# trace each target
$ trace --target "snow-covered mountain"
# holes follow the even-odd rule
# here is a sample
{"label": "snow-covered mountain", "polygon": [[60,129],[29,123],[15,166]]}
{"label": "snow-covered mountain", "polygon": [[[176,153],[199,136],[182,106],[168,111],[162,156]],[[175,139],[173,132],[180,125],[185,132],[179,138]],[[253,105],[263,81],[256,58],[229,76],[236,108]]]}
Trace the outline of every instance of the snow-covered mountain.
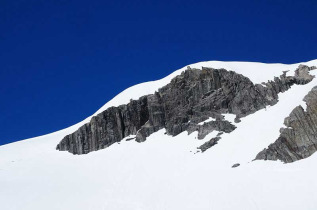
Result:
{"label": "snow-covered mountain", "polygon": [[[317,209],[316,195],[317,155],[310,151],[307,156],[294,157],[295,162],[283,160],[285,148],[292,148],[292,145],[277,143],[284,134],[279,132],[281,128],[293,130],[295,140],[307,138],[296,134],[298,124],[302,122],[300,116],[293,121],[291,115],[293,110],[300,105],[312,117],[316,106],[308,104],[303,100],[317,84],[317,69],[312,68],[317,65],[317,60],[295,64],[271,64],[244,62],[222,62],[216,61],[202,62],[190,65],[176,71],[161,80],[139,84],[127,89],[107,103],[92,116],[73,126],[54,133],[1,146],[0,151],[0,209],[126,209],[299,209]],[[203,75],[202,71],[206,71],[207,76],[202,79],[216,78],[214,72],[219,73],[224,80],[211,91],[206,90],[203,97],[196,100],[194,105],[204,110],[209,106],[208,112],[200,111],[205,115],[191,114],[190,121],[179,124],[189,126],[175,133],[171,126],[141,124],[152,131],[146,130],[146,140],[139,143],[134,140],[139,131],[124,132],[119,139],[102,148],[92,149],[88,147],[89,154],[77,155],[55,149],[66,136],[80,131],[79,129],[109,112],[109,108],[121,106],[139,100],[140,97],[157,93],[163,98],[178,88],[179,82],[185,82],[185,88],[193,82],[199,82]],[[236,128],[229,132],[204,126],[219,120],[223,122],[227,122]],[[211,100],[221,97],[230,98],[230,103],[218,108],[210,108]],[[245,91],[247,83],[249,92],[243,94],[239,99],[233,99],[237,92],[217,93],[218,89],[224,91],[228,87]],[[75,153],[68,145],[84,143],[67,139],[62,149]],[[250,94],[252,107],[246,108],[241,103],[248,99]],[[257,157],[261,159],[277,159],[291,163],[285,164],[280,161],[266,161],[260,160],[252,161]],[[214,146],[210,140],[218,136],[222,137]],[[260,96],[265,96],[261,105],[256,99]],[[207,151],[197,149],[203,145],[207,145]],[[205,134],[199,139],[201,128]],[[314,137],[315,133],[309,130],[309,135]],[[231,168],[235,164],[240,164],[239,168]],[[229,83],[238,79],[239,83]],[[164,125],[172,122],[164,120]],[[268,149],[260,153],[270,145],[274,145]],[[187,132],[189,128],[194,128],[191,132]],[[302,71],[297,71],[302,64]],[[308,140],[315,142],[317,138]],[[90,142],[93,137],[87,137]]]}

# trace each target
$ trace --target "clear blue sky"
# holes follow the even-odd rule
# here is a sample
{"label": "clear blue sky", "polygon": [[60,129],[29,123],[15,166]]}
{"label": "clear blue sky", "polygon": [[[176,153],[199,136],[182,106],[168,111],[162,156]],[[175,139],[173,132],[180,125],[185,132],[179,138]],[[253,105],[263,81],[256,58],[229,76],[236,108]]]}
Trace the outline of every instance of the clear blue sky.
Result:
{"label": "clear blue sky", "polygon": [[158,79],[185,65],[199,61],[212,60],[277,62],[290,63],[317,59],[317,0],[290,1],[292,0],[242,1],[233,0],[229,1],[163,1],[130,1],[56,0],[52,1],[42,0],[0,0],[0,93],[1,97],[0,108],[0,145],[18,140],[45,134],[65,128],[78,122],[89,116],[114,96],[129,86],[142,82]]}

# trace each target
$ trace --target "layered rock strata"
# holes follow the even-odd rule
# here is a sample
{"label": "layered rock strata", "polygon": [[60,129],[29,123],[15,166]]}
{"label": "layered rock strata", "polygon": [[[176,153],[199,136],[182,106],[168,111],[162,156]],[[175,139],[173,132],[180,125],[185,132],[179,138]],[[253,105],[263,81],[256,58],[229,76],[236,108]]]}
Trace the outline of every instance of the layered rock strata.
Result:
{"label": "layered rock strata", "polygon": [[284,162],[284,163],[288,163],[303,159],[308,157],[317,151],[317,85],[305,96],[304,100],[306,103],[306,110],[301,106],[297,106],[284,121],[286,128],[281,128],[279,138],[275,142],[259,153],[256,157],[257,160],[280,160]]}
{"label": "layered rock strata", "polygon": [[[130,103],[116,107],[111,107],[91,119],[91,121],[81,127],[75,132],[69,135],[65,136],[57,146],[57,150],[68,151],[74,154],[84,154],[105,148],[129,135],[136,135],[136,141],[140,142],[145,141],[148,136],[164,127],[168,135],[174,136],[184,131],[192,132],[198,130],[198,138],[202,139],[209,133],[214,130],[228,133],[235,129],[235,126],[225,120],[221,114],[226,113],[236,114],[236,121],[267,106],[276,104],[278,100],[278,93],[286,91],[294,84],[305,84],[313,79],[309,74],[309,67],[305,66],[299,66],[294,76],[286,76],[286,72],[279,77],[275,77],[274,80],[263,84],[254,84],[245,76],[224,69],[202,68],[202,70],[189,68],[180,75],[175,77],[170,83],[163,87],[153,94],[148,95],[141,97],[137,100],[131,100]],[[210,117],[217,120],[199,125]]]}

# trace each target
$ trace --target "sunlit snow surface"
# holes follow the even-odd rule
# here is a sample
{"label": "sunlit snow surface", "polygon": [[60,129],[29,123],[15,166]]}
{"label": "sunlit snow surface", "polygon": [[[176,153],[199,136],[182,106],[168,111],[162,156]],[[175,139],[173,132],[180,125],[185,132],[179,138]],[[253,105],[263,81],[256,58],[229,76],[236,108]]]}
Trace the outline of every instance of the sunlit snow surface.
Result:
{"label": "sunlit snow surface", "polygon": [[[276,140],[285,118],[293,108],[302,103],[302,99],[317,83],[315,79],[304,86],[295,85],[288,91],[279,95],[279,102],[275,105],[259,111],[245,118],[239,123],[235,124],[238,128],[229,134],[223,134],[218,144],[203,153],[196,153],[197,147],[217,134],[213,132],[203,140],[198,140],[196,131],[190,135],[185,132],[175,137],[164,135],[165,131],[161,130],[153,134],[143,143],[123,140],[120,144],[115,144],[106,149],[80,156],[54,150],[57,144],[65,135],[74,131],[90,118],[69,128],[51,134],[6,145],[0,147],[0,209],[7,210],[65,210],[98,209],[114,210],[119,209],[126,210],[143,209],[147,210],[176,209],[186,210],[205,209],[317,209],[317,154],[306,159],[289,164],[270,161],[252,161],[259,152]],[[270,64],[239,62],[220,62],[212,61],[189,65],[193,68],[209,67],[233,70],[246,76],[256,83],[266,82],[286,70],[294,71],[298,65]],[[185,67],[158,81],[139,84],[122,92],[98,111],[97,114],[109,107],[129,102],[130,98],[136,99],[142,95],[149,94],[166,84],[175,76],[181,74]],[[305,63],[310,66],[317,65],[317,60]],[[234,116],[227,115],[226,119],[233,123]],[[237,168],[230,168],[235,163],[242,164]],[[317,75],[316,69],[312,74]]]}

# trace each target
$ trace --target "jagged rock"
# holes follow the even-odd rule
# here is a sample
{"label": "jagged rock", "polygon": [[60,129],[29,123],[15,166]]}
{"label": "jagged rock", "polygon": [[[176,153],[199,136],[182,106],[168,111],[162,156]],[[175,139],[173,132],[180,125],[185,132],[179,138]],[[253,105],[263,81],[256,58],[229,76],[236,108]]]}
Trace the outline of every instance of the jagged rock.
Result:
{"label": "jagged rock", "polygon": [[196,149],[200,149],[202,153],[203,152],[204,152],[208,149],[217,144],[217,142],[222,138],[220,137],[217,137],[213,138],[203,144]]}
{"label": "jagged rock", "polygon": [[285,120],[284,123],[287,128],[280,128],[280,135],[278,139],[266,149],[265,149],[258,154],[255,159],[260,160],[280,160],[286,163],[294,162],[301,159],[306,158],[313,154],[317,149],[317,85],[305,96],[304,100],[307,106],[306,111],[304,110],[302,106],[296,106],[290,114]]}
{"label": "jagged rock", "polygon": [[79,130],[71,134],[66,136],[57,146],[57,150],[68,151],[74,154],[85,154],[89,152],[98,150],[109,146],[114,143],[119,141],[125,137],[136,133],[149,119],[148,108],[147,101],[148,103],[147,97],[142,97],[138,100],[132,100],[128,105],[122,105],[118,107],[111,107],[91,119],[90,123],[88,123],[79,128]]}
{"label": "jagged rock", "polygon": [[204,139],[206,135],[213,131],[221,131],[227,133],[229,133],[235,129],[236,127],[229,122],[230,121],[222,120],[214,120],[216,121],[212,121],[204,123],[202,125],[190,123],[190,124],[187,129],[188,133],[190,134],[195,131],[198,131],[198,139]]}
{"label": "jagged rock", "polygon": [[[153,94],[147,95],[142,97],[137,100],[131,100],[129,104],[109,108],[103,112],[92,118],[90,122],[84,125],[75,132],[63,138],[57,146],[57,150],[68,151],[74,154],[85,154],[89,152],[105,148],[129,135],[136,135],[136,141],[139,142],[145,141],[148,136],[164,127],[168,135],[174,136],[184,131],[192,132],[198,130],[198,138],[202,139],[209,133],[215,130],[221,132],[230,132],[236,128],[229,122],[224,120],[221,114],[226,113],[235,114],[237,122],[241,118],[246,116],[270,105],[274,105],[278,100],[278,93],[283,92],[290,88],[293,84],[303,84],[310,81],[311,78],[308,72],[309,67],[304,66],[300,66],[295,75],[286,77],[286,72],[278,78],[268,82],[264,85],[254,84],[245,76],[224,69],[202,68],[202,70],[189,68],[180,75],[173,78],[171,82]],[[205,123],[201,126],[197,124],[204,121],[210,117],[217,119],[211,122]]]}
{"label": "jagged rock", "polygon": [[297,84],[306,84],[311,81],[311,80],[315,77],[311,75],[310,76],[309,71],[314,69],[315,68],[317,67],[310,67],[303,65],[299,65],[298,69],[296,69],[295,74],[295,78],[297,78]]}

